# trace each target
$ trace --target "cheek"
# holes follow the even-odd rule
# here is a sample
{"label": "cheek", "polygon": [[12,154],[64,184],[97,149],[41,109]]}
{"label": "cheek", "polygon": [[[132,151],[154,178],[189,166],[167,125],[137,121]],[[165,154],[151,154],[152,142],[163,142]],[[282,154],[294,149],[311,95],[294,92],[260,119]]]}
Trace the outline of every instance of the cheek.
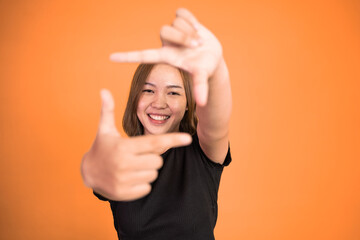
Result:
{"label": "cheek", "polygon": [[145,110],[146,106],[145,102],[140,98],[138,103],[136,113],[137,117],[143,125],[143,114]]}
{"label": "cheek", "polygon": [[186,109],[186,100],[182,100],[180,101],[174,101],[172,105],[172,111],[175,112],[179,113],[180,114],[184,114],[184,113]]}
{"label": "cheek", "polygon": [[140,97],[139,101],[138,102],[137,108],[137,112],[141,112],[141,111],[145,110],[146,106],[146,102],[143,97]]}

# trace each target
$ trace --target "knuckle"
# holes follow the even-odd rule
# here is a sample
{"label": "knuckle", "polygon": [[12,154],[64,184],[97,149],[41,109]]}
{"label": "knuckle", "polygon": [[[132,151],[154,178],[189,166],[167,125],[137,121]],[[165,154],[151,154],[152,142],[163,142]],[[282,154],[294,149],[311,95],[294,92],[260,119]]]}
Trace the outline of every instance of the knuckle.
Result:
{"label": "knuckle", "polygon": [[182,19],[178,17],[176,18],[175,18],[172,24],[172,26],[177,27],[177,28],[181,26],[182,24],[183,26]]}
{"label": "knuckle", "polygon": [[165,25],[161,27],[160,31],[160,35],[163,36],[167,35],[169,28],[169,26]]}
{"label": "knuckle", "polygon": [[154,161],[153,159],[155,169],[160,169],[163,165],[163,158],[160,156],[156,155],[155,157],[154,155]]}
{"label": "knuckle", "polygon": [[134,186],[130,191],[130,194],[128,194],[133,196],[130,198],[136,199],[144,196],[150,193],[152,188],[150,184],[151,183],[145,183]]}
{"label": "knuckle", "polygon": [[157,179],[158,175],[158,171],[154,170],[155,171],[151,171],[149,179],[151,179],[148,181],[152,182]]}
{"label": "knuckle", "polygon": [[117,177],[117,181],[119,186],[121,186],[127,183],[128,181],[128,177],[124,174],[119,174]]}
{"label": "knuckle", "polygon": [[124,196],[124,192],[125,192],[123,187],[119,186],[113,189],[113,195],[118,199],[122,199]]}
{"label": "knuckle", "polygon": [[116,184],[113,182],[107,182],[105,186],[102,187],[100,186],[99,185],[99,189],[103,189],[103,192],[108,193],[108,195],[117,196],[118,194],[118,188],[117,184]]}
{"label": "knuckle", "polygon": [[144,184],[144,185],[143,189],[144,187],[143,194],[146,195],[150,193],[152,188],[150,184],[151,183],[148,183]]}

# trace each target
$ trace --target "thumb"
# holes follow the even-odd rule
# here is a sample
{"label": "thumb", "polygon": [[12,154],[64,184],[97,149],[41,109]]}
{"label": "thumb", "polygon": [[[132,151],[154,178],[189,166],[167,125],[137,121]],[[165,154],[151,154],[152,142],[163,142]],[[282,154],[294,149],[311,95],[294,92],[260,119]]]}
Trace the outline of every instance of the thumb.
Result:
{"label": "thumb", "polygon": [[98,132],[103,134],[105,133],[110,134],[108,133],[119,135],[115,124],[114,109],[114,101],[112,95],[109,90],[103,88],[100,92],[102,103],[100,119],[99,128]]}

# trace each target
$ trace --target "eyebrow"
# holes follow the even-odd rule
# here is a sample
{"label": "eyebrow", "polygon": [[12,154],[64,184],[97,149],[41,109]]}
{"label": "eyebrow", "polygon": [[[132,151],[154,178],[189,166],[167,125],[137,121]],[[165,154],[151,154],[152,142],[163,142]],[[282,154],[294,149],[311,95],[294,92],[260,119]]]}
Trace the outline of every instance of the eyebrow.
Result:
{"label": "eyebrow", "polygon": [[[178,85],[168,85],[165,87],[170,88],[174,88],[183,89],[183,87]],[[153,87],[156,87],[156,85],[152,83],[149,82],[145,82],[144,86],[145,85],[149,85]]]}

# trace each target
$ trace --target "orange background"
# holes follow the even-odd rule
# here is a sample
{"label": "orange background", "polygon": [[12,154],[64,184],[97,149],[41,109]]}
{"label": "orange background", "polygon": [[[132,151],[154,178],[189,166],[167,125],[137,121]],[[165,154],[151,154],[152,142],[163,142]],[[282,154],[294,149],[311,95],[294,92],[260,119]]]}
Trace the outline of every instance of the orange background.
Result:
{"label": "orange background", "polygon": [[0,134],[0,239],[116,239],[110,208],[107,203],[97,200],[82,182],[79,169],[82,155],[88,150],[96,134],[100,108],[99,90],[105,86],[113,92],[116,103],[116,115],[119,129],[131,78],[137,64],[117,64],[109,62],[108,57],[111,52],[140,49],[160,46],[158,35],[161,25],[172,22],[176,8],[183,6],[193,11],[200,21],[217,35],[224,47],[224,54],[230,68],[234,105],[231,126],[231,142],[233,162],[224,172],[219,193],[219,218],[215,231],[217,239],[271,240],[299,239],[360,240],[360,87],[360,2],[355,0],[319,1],[230,1],[189,1],[71,1],[21,0],[23,1],[0,1],[0,109],[1,113]]}

